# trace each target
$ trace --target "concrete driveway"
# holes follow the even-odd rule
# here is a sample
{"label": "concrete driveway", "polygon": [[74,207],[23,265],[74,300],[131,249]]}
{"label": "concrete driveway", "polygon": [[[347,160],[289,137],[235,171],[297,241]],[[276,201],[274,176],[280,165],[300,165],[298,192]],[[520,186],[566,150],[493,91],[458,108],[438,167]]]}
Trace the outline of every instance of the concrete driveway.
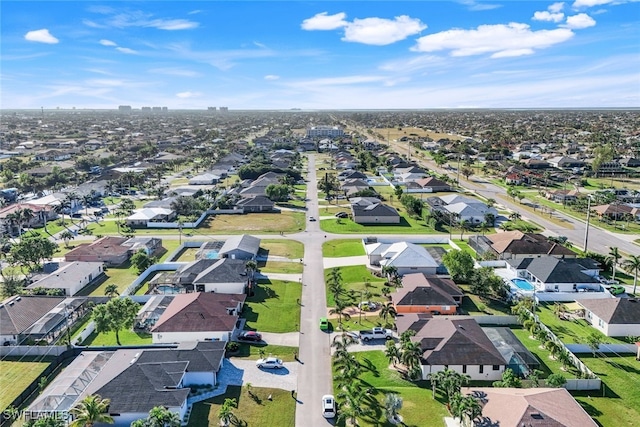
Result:
{"label": "concrete driveway", "polygon": [[285,390],[294,390],[297,386],[297,372],[300,364],[297,362],[288,362],[284,363],[284,368],[280,369],[262,369],[257,367],[254,360],[248,360],[236,358],[224,359],[223,365],[218,374],[218,381],[220,385],[235,385],[239,386],[248,383],[255,387],[262,387],[279,388]]}

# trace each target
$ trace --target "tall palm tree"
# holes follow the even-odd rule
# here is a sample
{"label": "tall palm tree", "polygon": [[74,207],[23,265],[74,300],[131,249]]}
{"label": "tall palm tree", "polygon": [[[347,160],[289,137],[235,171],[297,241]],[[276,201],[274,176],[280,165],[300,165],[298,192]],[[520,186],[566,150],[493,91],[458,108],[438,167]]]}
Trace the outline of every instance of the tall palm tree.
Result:
{"label": "tall palm tree", "polygon": [[640,269],[640,255],[632,255],[622,263],[622,266],[625,271],[630,274],[634,274],[634,278],[633,293],[635,296],[637,285],[638,280],[638,276]]}
{"label": "tall palm tree", "polygon": [[612,280],[615,280],[615,275],[617,267],[618,261],[622,256],[621,255],[618,248],[616,247],[610,247],[609,255],[605,258],[607,262],[610,262],[612,267]]}
{"label": "tall palm tree", "polygon": [[21,232],[24,225],[27,224],[27,226],[30,222],[35,216],[35,214],[33,210],[28,208],[25,208],[18,211],[19,212],[19,216],[18,216],[20,223],[20,232]]}
{"label": "tall palm tree", "polygon": [[409,341],[409,342],[403,344],[401,348],[401,352],[400,361],[406,366],[409,373],[411,377],[416,377],[421,365],[421,359],[423,352],[419,342],[413,342]]}
{"label": "tall palm tree", "polygon": [[330,315],[334,314],[338,316],[338,325],[342,330],[342,320],[350,320],[351,316],[345,311],[348,305],[345,301],[339,298],[335,302],[336,306],[328,311]]}
{"label": "tall palm tree", "polygon": [[460,406],[461,418],[464,426],[469,426],[473,425],[474,420],[482,415],[482,406],[479,400],[473,396],[470,395],[463,397]]}
{"label": "tall palm tree", "polygon": [[357,424],[357,418],[367,416],[373,413],[372,409],[362,402],[367,399],[367,392],[366,390],[359,381],[353,381],[343,390],[336,396],[344,401],[343,402],[338,413],[338,421],[348,420],[352,426]]}
{"label": "tall palm tree", "polygon": [[74,239],[75,237],[73,233],[68,230],[63,230],[65,231],[61,232],[59,237],[63,239],[66,248],[67,247],[68,249],[69,245],[69,241]]}
{"label": "tall palm tree", "polygon": [[112,298],[119,294],[118,290],[118,286],[115,284],[110,284],[106,286],[105,291],[105,295]]}
{"label": "tall palm tree", "polygon": [[393,340],[388,340],[385,344],[385,355],[389,361],[395,367],[397,362],[399,362],[400,358],[400,351],[396,344]]}
{"label": "tall palm tree", "polygon": [[109,399],[103,399],[98,395],[88,395],[69,411],[75,420],[70,425],[70,427],[92,427],[97,423],[102,423],[113,424],[114,422],[113,418],[107,414],[110,401]]}
{"label": "tall palm tree", "polygon": [[395,307],[393,303],[389,302],[384,304],[381,308],[379,313],[379,317],[383,318],[383,319],[386,325],[387,322],[387,318],[390,316],[393,320],[397,316],[397,312]]}

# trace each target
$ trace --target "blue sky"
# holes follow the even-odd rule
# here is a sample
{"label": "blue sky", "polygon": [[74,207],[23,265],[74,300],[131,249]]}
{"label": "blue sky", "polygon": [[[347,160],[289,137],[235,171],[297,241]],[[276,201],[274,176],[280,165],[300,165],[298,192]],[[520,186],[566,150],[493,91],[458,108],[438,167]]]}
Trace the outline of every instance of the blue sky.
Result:
{"label": "blue sky", "polygon": [[231,109],[364,109],[640,107],[640,2],[625,0],[577,0],[565,2],[527,1],[236,1],[80,1],[1,1],[0,53],[0,108],[115,108],[119,105],[144,106],[166,106],[172,109],[203,109],[209,106],[227,106]]}

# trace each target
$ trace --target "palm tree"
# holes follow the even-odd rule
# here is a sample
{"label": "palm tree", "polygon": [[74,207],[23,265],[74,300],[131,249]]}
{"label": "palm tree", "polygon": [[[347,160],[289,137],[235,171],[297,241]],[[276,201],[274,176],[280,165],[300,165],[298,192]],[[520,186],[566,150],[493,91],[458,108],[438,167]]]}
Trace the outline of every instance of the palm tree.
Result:
{"label": "palm tree", "polygon": [[225,398],[225,399],[218,412],[218,416],[220,420],[220,424],[224,426],[228,426],[229,424],[235,417],[233,413],[233,409],[237,407],[237,400],[234,398]]}
{"label": "palm tree", "polygon": [[611,263],[612,269],[612,280],[615,280],[615,276],[618,260],[623,256],[621,256],[617,247],[610,247],[610,250],[608,255],[605,259],[606,261]]}
{"label": "palm tree", "polygon": [[508,218],[512,221],[516,221],[520,219],[521,219],[521,214],[517,212],[514,212],[510,214]]}
{"label": "palm tree", "polygon": [[381,308],[379,313],[379,317],[383,318],[383,319],[386,325],[387,322],[387,318],[390,316],[393,320],[397,316],[397,312],[392,302],[389,302],[384,304]]}
{"label": "palm tree", "polygon": [[449,403],[455,394],[460,392],[462,386],[468,384],[470,378],[467,374],[462,374],[450,369],[445,369],[444,374],[439,387],[445,394]]}
{"label": "palm tree", "polygon": [[566,308],[564,304],[557,302],[553,304],[553,311],[554,315],[558,318],[561,318],[566,311]]}
{"label": "palm tree", "polygon": [[421,364],[421,360],[423,352],[419,342],[412,342],[410,341],[403,344],[401,348],[401,353],[400,360],[407,368],[410,377],[415,378],[418,374],[418,370],[420,370]]}
{"label": "palm tree", "polygon": [[75,235],[71,232],[68,230],[63,230],[65,231],[61,232],[59,237],[63,239],[66,248],[67,247],[68,249],[69,245],[69,241],[74,239],[75,237]]}
{"label": "palm tree", "polygon": [[460,229],[461,235],[460,233],[460,238],[462,241],[464,233],[464,232],[470,229],[471,225],[471,224],[468,220],[464,219],[463,219],[458,222],[458,226]]}
{"label": "palm tree", "polygon": [[399,362],[401,353],[395,342],[392,340],[388,340],[385,344],[385,355],[389,361],[395,367],[397,362]]}
{"label": "palm tree", "polygon": [[69,411],[75,420],[70,425],[70,427],[91,427],[98,423],[114,424],[113,418],[108,415],[108,411],[110,400],[108,399],[103,399],[98,395],[88,395]]}
{"label": "palm tree", "polygon": [[464,425],[472,425],[474,420],[482,415],[482,406],[480,402],[476,397],[470,395],[463,397],[460,406],[460,415]]}
{"label": "palm tree", "polygon": [[338,421],[347,421],[352,425],[356,425],[358,419],[356,418],[368,416],[373,412],[370,407],[361,403],[367,399],[367,392],[359,381],[352,381],[337,397],[344,400],[338,415]]}
{"label": "palm tree", "polygon": [[635,296],[637,286],[638,278],[638,274],[640,270],[640,255],[632,255],[627,259],[622,264],[624,271],[630,274],[634,273],[634,278],[633,293]]}
{"label": "palm tree", "polygon": [[444,371],[440,371],[433,373],[429,374],[428,378],[430,381],[432,389],[432,398],[435,399],[436,391],[436,389],[442,389],[442,384],[443,384],[447,374],[447,370],[445,369]]}
{"label": "palm tree", "polygon": [[385,411],[388,419],[393,420],[397,420],[398,411],[402,408],[403,400],[400,396],[394,393],[386,393],[384,400]]}
{"label": "palm tree", "polygon": [[388,280],[390,280],[398,275],[398,271],[396,266],[383,266],[381,270],[382,274],[386,276]]}
{"label": "palm tree", "polygon": [[25,224],[29,224],[31,220],[35,217],[35,214],[33,210],[28,208],[25,208],[18,211],[18,218],[20,222],[20,231],[21,233],[23,227]]}
{"label": "palm tree", "polygon": [[345,311],[348,306],[346,302],[339,298],[335,302],[336,306],[328,311],[330,315],[334,314],[338,316],[338,325],[341,330],[342,328],[342,322],[343,318],[348,321],[352,317]]}
{"label": "palm tree", "polygon": [[561,350],[557,355],[557,359],[561,364],[563,369],[566,371],[573,363],[572,359],[568,351],[564,350]]}
{"label": "palm tree", "polygon": [[105,295],[112,298],[119,294],[118,290],[118,286],[115,284],[110,284],[106,286],[105,291]]}

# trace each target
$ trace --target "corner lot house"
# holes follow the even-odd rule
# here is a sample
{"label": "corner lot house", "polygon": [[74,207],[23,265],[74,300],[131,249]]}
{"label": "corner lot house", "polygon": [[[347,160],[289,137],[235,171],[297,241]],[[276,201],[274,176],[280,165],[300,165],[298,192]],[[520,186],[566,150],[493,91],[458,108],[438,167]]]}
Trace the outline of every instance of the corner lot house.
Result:
{"label": "corner lot house", "polygon": [[422,353],[422,379],[428,379],[431,374],[448,368],[460,373],[469,375],[472,380],[496,381],[500,379],[507,363],[495,346],[475,320],[471,318],[455,318],[435,317],[425,314],[408,314],[397,317],[398,334],[410,329],[417,333],[410,340],[420,343]]}
{"label": "corner lot house", "polygon": [[151,329],[154,344],[212,340],[228,341],[235,331],[238,318],[246,298],[245,294],[231,294],[203,293],[177,294]]}
{"label": "corner lot house", "polygon": [[439,265],[424,247],[412,243],[404,242],[398,242],[396,243],[374,243],[365,245],[365,250],[369,259],[369,263],[373,266],[388,267],[396,267],[398,275],[403,275],[411,273],[423,273],[429,275],[435,275]]}
{"label": "corner lot house", "polygon": [[379,203],[370,205],[364,206],[356,205],[352,204],[352,213],[354,222],[361,224],[400,224],[400,216],[396,209],[390,206]]}
{"label": "corner lot house", "polygon": [[482,412],[482,419],[475,422],[474,427],[484,426],[489,427],[575,427],[597,427],[596,423],[565,388],[503,388],[473,387],[461,389],[462,394],[475,396],[480,399],[483,405]]}
{"label": "corner lot house", "polygon": [[249,235],[244,234],[242,235],[232,236],[225,241],[218,253],[220,258],[226,258],[248,260],[255,259],[260,249],[260,239]]}
{"label": "corner lot house", "polygon": [[580,301],[579,304],[583,306],[585,310],[585,319],[595,328],[607,336],[613,337],[636,336],[640,336],[640,302],[635,298],[609,298],[611,299],[588,300]]}
{"label": "corner lot house", "polygon": [[190,405],[187,399],[192,385],[215,385],[217,381],[217,374],[223,362],[225,342],[209,342],[186,343],[175,349],[126,349],[114,351],[84,351],[65,369],[56,378],[28,408],[28,413],[37,417],[38,414],[68,411],[86,396],[94,394],[110,399],[109,414],[114,420],[114,425],[118,427],[129,427],[133,421],[147,417],[149,411],[157,406],[163,406],[172,412],[176,412],[183,421]]}

